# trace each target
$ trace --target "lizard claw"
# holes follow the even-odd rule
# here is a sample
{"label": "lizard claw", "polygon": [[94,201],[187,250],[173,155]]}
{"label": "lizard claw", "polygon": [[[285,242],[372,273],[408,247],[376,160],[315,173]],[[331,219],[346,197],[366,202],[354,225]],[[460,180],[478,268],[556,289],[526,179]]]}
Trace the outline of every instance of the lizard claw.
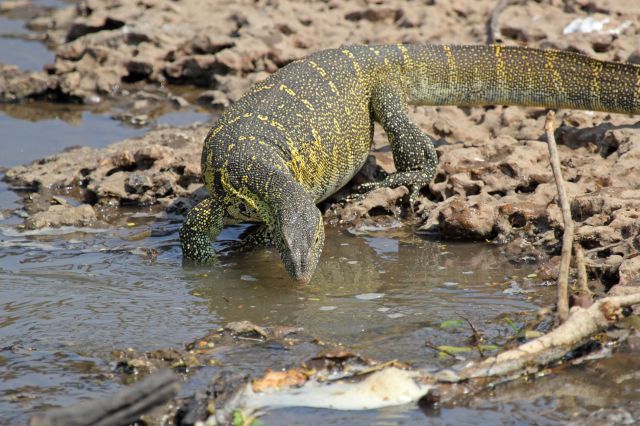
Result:
{"label": "lizard claw", "polygon": [[419,185],[412,185],[410,188],[409,202],[410,204],[411,211],[413,211],[417,200],[417,198],[420,194],[421,186]]}
{"label": "lizard claw", "polygon": [[368,182],[362,184],[355,187],[355,193],[350,194],[343,199],[344,201],[349,202],[355,202],[363,200],[371,191],[379,188],[385,186],[383,182]]}
{"label": "lizard claw", "polygon": [[342,201],[344,201],[348,203],[353,202],[361,201],[362,200],[366,197],[367,193],[352,193],[342,198]]}

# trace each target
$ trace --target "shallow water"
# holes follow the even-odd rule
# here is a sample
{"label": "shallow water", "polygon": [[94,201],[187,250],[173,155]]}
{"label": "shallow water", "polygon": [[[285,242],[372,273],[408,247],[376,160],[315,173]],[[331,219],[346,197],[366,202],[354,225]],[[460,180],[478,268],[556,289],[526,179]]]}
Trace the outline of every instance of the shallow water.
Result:
{"label": "shallow water", "polygon": [[39,40],[28,40],[29,31],[26,29],[23,21],[0,16],[0,43],[2,47],[0,58],[0,63],[7,64],[16,65],[22,69],[32,71],[41,71],[44,64],[53,61],[54,55]]}
{"label": "shallow water", "polygon": [[[466,327],[440,328],[442,321],[467,317],[482,331],[489,342],[502,342],[514,333],[502,317],[510,317],[517,323],[551,301],[554,291],[527,277],[535,267],[509,265],[495,247],[488,244],[445,243],[421,238],[405,228],[356,235],[344,229],[327,228],[326,247],[317,273],[309,286],[290,283],[275,251],[268,248],[222,255],[218,264],[209,268],[182,268],[175,224],[154,208],[123,211],[115,226],[102,230],[70,229],[18,232],[20,197],[0,182],[0,411],[0,424],[24,423],[29,414],[50,406],[65,405],[115,390],[121,386],[113,370],[111,350],[131,347],[142,350],[181,346],[230,321],[247,320],[263,326],[287,324],[302,327],[307,334],[381,360],[395,358],[422,366],[444,363],[424,343],[466,346],[471,333]],[[361,412],[344,412],[315,409],[279,409],[264,417],[265,424],[408,424],[430,422],[434,424],[563,424],[573,416],[639,399],[640,378],[627,378],[611,389],[606,381],[626,376],[615,361],[634,366],[621,355],[606,361],[575,368],[558,376],[509,387],[458,406],[425,413],[413,405]],[[37,104],[0,106],[0,168],[26,163],[74,145],[103,146],[126,137],[140,135],[149,128],[133,128],[111,119],[112,110],[104,107],[84,107]],[[304,350],[245,346],[225,355],[224,366],[258,374],[266,368],[286,367],[304,360]],[[193,110],[172,112],[159,118],[157,123],[184,124],[209,118],[207,114]],[[6,55],[15,39],[0,38],[0,56],[26,67],[39,67],[45,62],[29,64]],[[243,227],[225,229],[216,246],[237,238]],[[49,52],[33,51],[39,61],[50,61]],[[33,49],[33,42],[17,40],[26,49]],[[158,257],[149,259],[147,249],[157,250]]]}
{"label": "shallow water", "polygon": [[[307,287],[290,283],[274,250],[264,249],[223,256],[219,264],[211,268],[182,268],[174,224],[132,216],[139,226],[100,232],[72,229],[27,236],[4,224],[0,230],[0,304],[4,318],[0,323],[3,346],[13,347],[0,353],[7,367],[0,410],[18,416],[23,408],[29,410],[44,404],[64,404],[79,397],[109,390],[115,386],[111,381],[99,382],[100,374],[109,371],[105,362],[114,348],[151,349],[180,346],[230,321],[248,320],[261,325],[287,324],[303,327],[307,333],[323,341],[343,343],[346,347],[378,359],[397,358],[420,364],[433,360],[433,354],[423,347],[424,340],[464,346],[469,334],[463,331],[444,332],[437,327],[442,321],[464,315],[486,330],[488,339],[508,332],[508,326],[484,326],[501,314],[513,315],[537,307],[522,295],[506,296],[503,289],[511,274],[521,280],[531,269],[505,268],[501,257],[494,248],[468,244],[444,245],[398,231],[392,236],[357,236],[329,228],[326,246],[318,273]],[[237,350],[225,363],[257,371],[281,363],[279,352],[258,355],[254,349]],[[133,243],[126,240],[147,228],[157,235]],[[146,260],[140,248],[155,248],[159,254],[156,260]],[[236,238],[240,227],[225,231],[222,240]]]}
{"label": "shallow water", "polygon": [[133,127],[114,119],[110,110],[100,106],[89,109],[75,105],[61,105],[36,102],[25,105],[0,105],[0,126],[2,133],[0,140],[3,150],[0,160],[0,167],[11,167],[61,152],[65,149],[74,146],[103,147],[126,138],[141,136],[153,126],[162,125],[180,126],[209,120],[211,116],[206,113],[193,110],[173,111],[163,115],[147,127]]}

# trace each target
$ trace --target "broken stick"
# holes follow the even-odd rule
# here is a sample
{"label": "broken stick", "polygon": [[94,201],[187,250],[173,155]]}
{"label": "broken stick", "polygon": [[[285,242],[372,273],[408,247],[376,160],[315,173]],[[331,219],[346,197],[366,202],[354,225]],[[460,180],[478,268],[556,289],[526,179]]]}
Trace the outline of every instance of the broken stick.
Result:
{"label": "broken stick", "polygon": [[558,193],[558,201],[562,214],[564,229],[562,243],[561,260],[559,270],[559,275],[557,285],[557,310],[560,321],[563,322],[567,320],[569,311],[568,300],[568,281],[569,269],[573,244],[573,229],[574,227],[564,183],[561,172],[559,158],[554,133],[554,125],[555,112],[551,109],[547,114],[545,125],[550,161]]}
{"label": "broken stick", "polygon": [[640,292],[627,295],[606,297],[597,301],[589,309],[575,308],[567,321],[550,332],[538,338],[523,344],[514,349],[507,351],[464,369],[458,373],[460,379],[487,377],[508,375],[514,373],[524,374],[535,371],[540,367],[560,359],[568,352],[580,346],[586,339],[599,332],[606,329],[622,317],[622,309],[633,305],[640,304]]}
{"label": "broken stick", "polygon": [[29,426],[118,426],[125,425],[135,422],[139,417],[155,407],[166,402],[176,394],[180,386],[178,376],[170,370],[162,370],[122,390],[115,394],[89,401],[85,401],[69,407],[54,409],[33,417],[29,420]]}

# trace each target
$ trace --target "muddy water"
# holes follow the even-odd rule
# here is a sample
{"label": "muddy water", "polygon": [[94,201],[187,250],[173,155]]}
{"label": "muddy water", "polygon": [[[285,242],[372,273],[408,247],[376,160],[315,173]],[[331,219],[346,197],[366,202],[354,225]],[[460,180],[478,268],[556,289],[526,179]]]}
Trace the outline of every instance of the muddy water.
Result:
{"label": "muddy water", "polygon": [[[444,364],[424,343],[467,346],[470,332],[466,327],[442,328],[441,322],[465,316],[477,326],[489,341],[500,344],[513,334],[504,317],[519,323],[551,300],[553,290],[528,277],[534,267],[511,265],[489,244],[453,244],[423,239],[406,228],[360,234],[328,227],[325,251],[315,278],[308,286],[290,283],[274,250],[261,249],[246,253],[228,252],[211,268],[182,268],[176,232],[179,225],[152,208],[124,211],[111,228],[96,230],[70,228],[20,233],[20,196],[0,186],[0,424],[24,423],[31,413],[52,406],[65,405],[116,390],[121,386],[113,372],[111,350],[131,347],[142,350],[182,346],[229,321],[248,320],[261,325],[290,325],[302,327],[312,336],[379,359],[397,358],[421,366]],[[618,365],[635,365],[639,361],[622,357],[573,369],[557,377],[537,380],[534,384],[513,384],[503,392],[472,399],[461,406],[425,413],[412,405],[357,413],[312,409],[280,409],[265,416],[264,424],[405,424],[431,422],[435,424],[562,424],[576,415],[584,415],[604,407],[625,406],[626,401],[638,399],[639,379]],[[0,168],[25,163],[73,145],[101,146],[149,130],[130,127],[112,119],[110,109],[32,104],[0,106]],[[224,365],[255,373],[300,362],[307,354],[303,349],[243,348],[225,356]],[[0,59],[38,70],[52,56],[37,43],[13,38],[0,38]],[[209,118],[207,114],[188,109],[164,115],[156,122],[176,125]],[[225,249],[225,242],[236,239],[243,227],[225,229],[216,248]],[[7,53],[22,49],[29,52],[30,62]],[[17,21],[0,20],[2,30],[7,22],[23,32]],[[157,251],[157,257],[147,255],[150,249]]]}
{"label": "muddy water", "polygon": [[[3,313],[0,328],[4,349],[0,354],[5,369],[0,370],[0,410],[16,417],[47,404],[65,404],[80,398],[112,390],[117,384],[104,376],[109,373],[110,352],[116,348],[151,349],[182,345],[229,321],[248,320],[263,325],[289,324],[303,327],[306,332],[324,341],[343,343],[347,347],[379,359],[398,358],[422,365],[435,359],[422,345],[426,339],[438,344],[465,345],[468,334],[464,330],[444,331],[437,326],[443,321],[464,315],[483,328],[489,338],[498,339],[510,331],[497,317],[502,313],[517,319],[517,313],[537,308],[524,294],[505,295],[511,279],[521,282],[530,269],[506,268],[500,256],[493,248],[474,245],[446,245],[420,239],[407,231],[360,236],[329,228],[326,250],[316,277],[307,287],[290,283],[273,249],[223,255],[219,264],[211,268],[182,268],[175,225],[154,217],[152,212],[135,211],[123,219],[134,226],[97,231],[66,229],[29,234],[16,231],[9,218],[0,226],[0,305]],[[260,355],[259,363],[254,350],[248,349],[225,361],[254,372],[283,363],[279,351]],[[227,230],[220,239],[233,240],[240,231],[240,227]],[[144,249],[157,249],[159,257],[148,261]],[[152,236],[140,240],[135,237],[149,230]]]}

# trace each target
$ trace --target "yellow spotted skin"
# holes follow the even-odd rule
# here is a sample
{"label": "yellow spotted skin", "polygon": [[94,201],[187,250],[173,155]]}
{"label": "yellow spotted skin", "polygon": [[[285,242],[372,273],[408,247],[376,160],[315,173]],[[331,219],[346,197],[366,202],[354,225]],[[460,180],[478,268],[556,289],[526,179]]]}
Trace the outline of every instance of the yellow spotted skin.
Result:
{"label": "yellow spotted skin", "polygon": [[316,268],[324,240],[322,217],[315,204],[332,194],[352,178],[364,163],[372,144],[374,120],[380,122],[389,138],[397,171],[383,181],[363,185],[364,189],[405,185],[411,188],[411,200],[432,179],[437,165],[437,158],[431,139],[408,119],[407,105],[523,105],[633,113],[640,113],[640,66],[600,61],[582,55],[560,51],[501,46],[400,45],[354,46],[322,51],[291,63],[256,85],[241,99],[227,110],[207,135],[202,154],[202,170],[209,197],[189,212],[180,234],[184,257],[199,262],[207,262],[215,257],[211,244],[224,224],[251,221],[265,223],[263,238],[277,247],[289,276],[307,282]]}

